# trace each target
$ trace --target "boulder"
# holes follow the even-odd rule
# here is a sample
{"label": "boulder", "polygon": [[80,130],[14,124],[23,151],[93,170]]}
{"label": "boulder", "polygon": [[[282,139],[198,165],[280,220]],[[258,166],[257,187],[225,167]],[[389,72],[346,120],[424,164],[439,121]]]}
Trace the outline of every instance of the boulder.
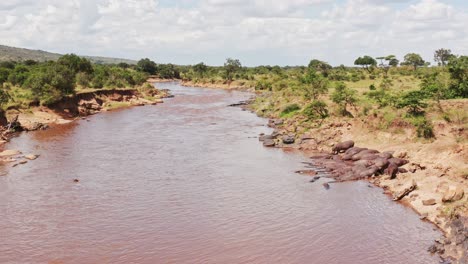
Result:
{"label": "boulder", "polygon": [[442,202],[446,203],[453,202],[461,200],[464,196],[464,190],[459,186],[455,188],[449,188],[444,194],[442,200]]}
{"label": "boulder", "polygon": [[422,203],[424,206],[431,206],[436,204],[436,200],[434,199],[426,199],[428,200],[423,200]]}
{"label": "boulder", "polygon": [[13,156],[21,154],[21,152],[17,150],[6,150],[2,152],[0,152],[0,157],[6,157]]}
{"label": "boulder", "polygon": [[274,147],[275,145],[275,141],[272,139],[266,139],[263,141],[263,145],[266,147]]}
{"label": "boulder", "polygon": [[296,141],[295,140],[294,136],[288,135],[286,135],[282,137],[282,142],[285,144],[292,144]]}
{"label": "boulder", "polygon": [[402,199],[413,191],[417,188],[417,185],[415,181],[414,180],[409,184],[408,184],[400,191],[396,193],[395,194],[393,198],[394,201],[398,201]]}
{"label": "boulder", "polygon": [[31,154],[27,154],[29,155],[25,155],[24,158],[30,160],[34,160],[38,158],[39,156],[40,155]]}

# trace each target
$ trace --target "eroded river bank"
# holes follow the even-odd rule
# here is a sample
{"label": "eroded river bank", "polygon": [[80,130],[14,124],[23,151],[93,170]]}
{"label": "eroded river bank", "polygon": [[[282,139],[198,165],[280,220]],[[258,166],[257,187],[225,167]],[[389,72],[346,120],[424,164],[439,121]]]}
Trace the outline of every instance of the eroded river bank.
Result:
{"label": "eroded river bank", "polygon": [[99,114],[84,120],[37,132],[24,134],[12,140],[8,147],[41,154],[40,158],[31,163],[9,169],[6,176],[0,177],[0,208],[3,218],[0,224],[0,263],[438,263],[439,257],[428,254],[427,249],[440,234],[431,224],[422,222],[412,210],[395,203],[378,188],[370,188],[367,182],[341,183],[326,191],[321,184],[309,184],[310,177],[294,173],[308,158],[299,153],[287,153],[279,149],[264,148],[258,141],[258,134],[273,132],[266,125],[268,121],[240,109],[225,106],[250,98],[249,93],[184,87],[174,83],[163,83],[157,87],[170,89],[176,97],[156,106],[147,106]]}

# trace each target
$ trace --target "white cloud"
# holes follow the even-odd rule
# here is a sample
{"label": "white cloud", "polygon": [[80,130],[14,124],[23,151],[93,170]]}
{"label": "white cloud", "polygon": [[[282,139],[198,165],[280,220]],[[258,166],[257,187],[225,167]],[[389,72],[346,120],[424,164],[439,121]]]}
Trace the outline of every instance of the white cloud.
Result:
{"label": "white cloud", "polygon": [[162,62],[193,63],[203,61],[213,64],[222,64],[226,57],[238,57],[246,64],[304,64],[312,57],[323,59],[335,64],[351,64],[355,57],[367,54],[375,56],[395,53],[401,57],[407,52],[418,52],[431,60],[433,50],[443,47],[449,48],[458,53],[468,53],[467,6],[457,8],[441,0],[396,1],[370,0],[349,0],[335,5],[329,0],[293,0],[287,1],[265,0],[196,0],[179,5],[175,3],[168,6],[155,0],[74,0],[70,1],[52,0],[9,0],[8,4],[0,3],[0,39],[6,44],[63,52],[136,58],[149,57]]}

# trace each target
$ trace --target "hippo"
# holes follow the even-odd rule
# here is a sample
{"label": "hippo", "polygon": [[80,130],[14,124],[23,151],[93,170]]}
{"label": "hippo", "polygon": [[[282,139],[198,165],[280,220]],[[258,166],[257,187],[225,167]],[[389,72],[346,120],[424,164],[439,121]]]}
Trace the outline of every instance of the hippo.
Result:
{"label": "hippo", "polygon": [[397,172],[398,174],[398,165],[394,163],[391,162],[388,166],[387,170],[386,168],[386,172],[390,177],[390,179],[395,179],[396,177]]}
{"label": "hippo", "polygon": [[387,168],[390,163],[387,159],[383,158],[378,158],[373,161],[375,167],[376,166],[381,171],[385,170]]}
{"label": "hippo", "polygon": [[333,154],[337,154],[342,153],[351,148],[354,147],[354,141],[350,141],[352,140],[343,142],[337,144],[332,148]]}
{"label": "hippo", "polygon": [[363,171],[359,174],[359,177],[363,178],[372,176],[378,174],[379,170],[379,168],[375,166],[372,166],[367,169]]}
{"label": "hippo", "polygon": [[393,158],[389,159],[390,164],[391,163],[394,163],[398,167],[402,166],[408,163],[409,161],[404,159],[396,158]]}

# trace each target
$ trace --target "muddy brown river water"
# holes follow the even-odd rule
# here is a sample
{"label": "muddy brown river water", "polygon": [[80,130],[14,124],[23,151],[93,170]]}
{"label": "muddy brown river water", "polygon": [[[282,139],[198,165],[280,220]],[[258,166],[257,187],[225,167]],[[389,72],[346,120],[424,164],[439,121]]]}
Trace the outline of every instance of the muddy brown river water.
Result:
{"label": "muddy brown river water", "polygon": [[77,122],[43,131],[23,134],[12,140],[8,147],[42,155],[39,159],[5,171],[6,176],[0,176],[0,263],[297,263],[438,263],[438,258],[425,251],[440,234],[432,225],[422,222],[412,210],[393,202],[377,188],[370,188],[366,182],[332,184],[329,191],[321,186],[325,179],[309,184],[310,177],[293,173],[308,159],[299,153],[287,153],[282,150],[264,148],[256,138],[259,133],[271,131],[265,125],[267,121],[241,109],[225,106],[249,98],[249,93],[182,87],[173,82],[157,86],[170,89],[176,97],[156,106],[137,107],[99,114]]}

